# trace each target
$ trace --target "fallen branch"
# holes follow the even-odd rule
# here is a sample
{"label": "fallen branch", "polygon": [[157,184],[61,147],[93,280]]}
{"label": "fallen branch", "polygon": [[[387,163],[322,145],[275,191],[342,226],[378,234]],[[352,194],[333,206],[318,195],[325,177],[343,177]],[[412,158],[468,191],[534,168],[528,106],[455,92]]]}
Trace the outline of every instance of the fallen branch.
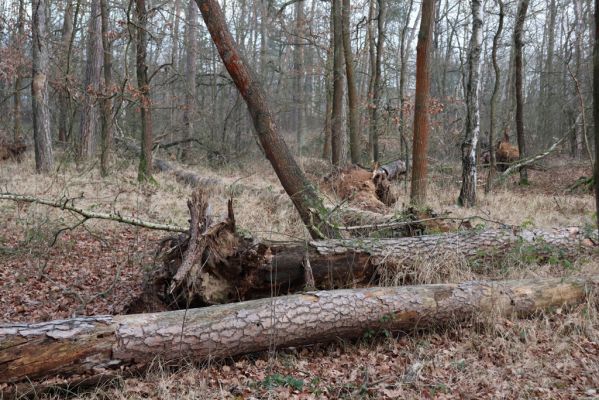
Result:
{"label": "fallen branch", "polygon": [[553,144],[544,152],[537,155],[513,164],[504,171],[498,178],[502,179],[506,177],[523,167],[532,164],[537,161],[544,158],[556,150],[557,146],[561,144],[568,136],[567,134]]}
{"label": "fallen branch", "polygon": [[11,193],[0,193],[0,200],[5,200],[19,202],[24,202],[38,204],[73,212],[82,216],[87,219],[95,219],[108,220],[149,229],[183,233],[188,232],[189,228],[168,224],[163,224],[146,221],[136,218],[123,216],[119,213],[102,213],[83,209],[73,205],[73,199],[67,199],[61,202],[38,198],[33,196],[15,194]]}
{"label": "fallen branch", "polygon": [[471,320],[482,314],[493,316],[528,315],[547,309],[578,304],[585,301],[591,291],[599,289],[599,275],[587,277],[571,277],[498,282],[482,281],[464,283],[310,292],[291,296],[272,298],[205,308],[150,314],[86,317],[32,324],[17,324],[0,326],[0,383],[14,383],[57,376],[61,377],[95,375],[123,371],[132,366],[137,367],[147,365],[157,357],[167,362],[185,359],[207,360],[272,349],[345,339],[358,338],[366,332],[409,332],[426,328],[445,326]]}

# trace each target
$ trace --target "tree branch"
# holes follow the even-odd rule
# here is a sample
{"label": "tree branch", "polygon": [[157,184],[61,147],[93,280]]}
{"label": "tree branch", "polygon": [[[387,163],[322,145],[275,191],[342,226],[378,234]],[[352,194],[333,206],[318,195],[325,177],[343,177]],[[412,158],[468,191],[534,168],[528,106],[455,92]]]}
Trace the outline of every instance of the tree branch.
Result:
{"label": "tree branch", "polygon": [[0,193],[0,200],[34,203],[73,212],[82,216],[88,219],[97,219],[108,220],[149,229],[184,233],[188,232],[189,228],[168,224],[163,224],[146,221],[136,218],[123,216],[119,213],[103,213],[87,210],[74,206],[72,200],[68,199],[62,202],[43,199],[32,196],[9,193]]}

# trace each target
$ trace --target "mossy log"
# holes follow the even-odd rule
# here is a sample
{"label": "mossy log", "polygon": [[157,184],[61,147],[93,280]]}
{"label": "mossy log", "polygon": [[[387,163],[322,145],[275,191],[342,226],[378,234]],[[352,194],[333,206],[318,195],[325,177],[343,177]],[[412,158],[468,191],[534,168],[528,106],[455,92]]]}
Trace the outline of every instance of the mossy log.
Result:
{"label": "mossy log", "polygon": [[147,365],[158,357],[167,362],[188,359],[199,361],[279,348],[331,341],[341,338],[358,338],[366,332],[378,331],[409,332],[418,329],[442,326],[468,320],[482,313],[496,315],[529,314],[555,307],[583,302],[589,291],[599,289],[599,276],[497,282],[472,282],[450,284],[320,291],[196,309],[147,314],[87,317],[31,324],[0,325],[0,384],[21,382],[59,376],[64,377],[102,374]]}

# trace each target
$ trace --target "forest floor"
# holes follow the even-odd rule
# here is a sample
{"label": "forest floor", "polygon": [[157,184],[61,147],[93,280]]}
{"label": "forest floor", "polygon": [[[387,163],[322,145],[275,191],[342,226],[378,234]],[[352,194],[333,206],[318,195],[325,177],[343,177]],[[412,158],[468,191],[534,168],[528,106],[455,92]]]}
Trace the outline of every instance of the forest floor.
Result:
{"label": "forest floor", "polygon": [[[74,397],[89,399],[197,399],[220,398],[254,399],[270,398],[349,398],[545,398],[550,399],[599,398],[599,295],[573,310],[558,310],[529,319],[481,319],[468,324],[412,335],[366,336],[360,340],[249,355],[202,365],[184,365],[174,370],[158,364],[142,375],[114,380]],[[43,321],[85,315],[122,313],[140,292],[145,272],[152,267],[159,240],[168,234],[106,221],[89,220],[84,224],[74,215],[44,206],[0,201],[0,323]],[[512,176],[487,196],[480,190],[478,207],[466,210],[456,206],[460,177],[458,165],[434,165],[431,169],[430,206],[437,212],[448,212],[457,217],[477,216],[525,227],[594,226],[594,198],[583,188],[570,193],[567,189],[581,176],[590,176],[590,165],[556,157],[545,162],[546,169],[530,171],[530,186],[520,187]],[[178,183],[168,174],[156,174],[156,184],[141,186],[136,181],[136,169],[132,161],[120,161],[111,177],[100,178],[96,164],[83,168],[65,162],[53,176],[35,175],[31,156],[22,163],[4,162],[0,167],[0,191],[31,195],[56,200],[73,199],[77,206],[98,211],[114,211],[152,221],[187,226],[187,201],[192,189]],[[233,195],[237,224],[259,238],[306,238],[306,231],[267,163],[261,162],[248,167],[188,167],[201,175],[217,177],[223,184],[211,189],[215,214],[226,212],[226,200]],[[514,279],[590,273],[599,273],[599,255],[590,255],[571,262],[544,264],[517,255],[499,271],[473,272],[463,265],[449,265],[443,273],[423,274],[422,283],[452,282],[465,279]],[[320,179],[327,168],[321,160],[303,159],[303,167],[313,180]],[[395,189],[400,195],[396,211],[408,205],[404,182],[398,182]]]}

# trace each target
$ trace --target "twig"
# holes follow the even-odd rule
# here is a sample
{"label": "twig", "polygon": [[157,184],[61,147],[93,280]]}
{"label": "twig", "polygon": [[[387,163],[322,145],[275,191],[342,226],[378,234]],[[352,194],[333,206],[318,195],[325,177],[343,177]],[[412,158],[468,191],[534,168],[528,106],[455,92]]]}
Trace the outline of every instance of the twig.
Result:
{"label": "twig", "polygon": [[72,203],[68,205],[69,200],[61,202],[38,198],[33,196],[15,194],[11,193],[0,193],[0,200],[6,200],[18,202],[25,202],[44,205],[73,212],[82,216],[88,219],[96,219],[109,220],[149,229],[184,233],[188,232],[189,228],[168,224],[163,224],[146,221],[137,218],[122,216],[119,212],[107,213],[103,213],[91,211],[76,207]]}

